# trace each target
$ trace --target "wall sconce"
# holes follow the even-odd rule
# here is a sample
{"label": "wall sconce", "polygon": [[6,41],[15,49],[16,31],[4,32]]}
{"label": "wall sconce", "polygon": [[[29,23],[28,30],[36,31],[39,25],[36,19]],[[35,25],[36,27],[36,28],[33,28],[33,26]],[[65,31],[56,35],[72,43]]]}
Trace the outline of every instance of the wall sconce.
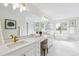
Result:
{"label": "wall sconce", "polygon": [[13,6],[13,10],[16,10],[14,9],[19,8],[19,4],[16,3],[16,4],[11,5]]}
{"label": "wall sconce", "polygon": [[9,4],[8,3],[4,3],[4,6],[7,7],[8,7]]}
{"label": "wall sconce", "polygon": [[20,4],[20,12],[22,12],[26,10],[26,5],[24,4]]}

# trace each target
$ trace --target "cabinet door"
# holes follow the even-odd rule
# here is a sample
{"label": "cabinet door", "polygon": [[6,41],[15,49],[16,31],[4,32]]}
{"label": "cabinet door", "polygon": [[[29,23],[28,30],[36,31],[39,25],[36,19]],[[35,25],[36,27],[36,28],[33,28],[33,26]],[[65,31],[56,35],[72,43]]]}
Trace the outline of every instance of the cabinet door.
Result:
{"label": "cabinet door", "polygon": [[35,49],[33,49],[31,50],[26,52],[25,55],[26,56],[35,56]]}
{"label": "cabinet door", "polygon": [[48,37],[48,48],[50,48],[53,44],[53,40],[54,40],[52,36]]}
{"label": "cabinet door", "polygon": [[35,46],[36,46],[35,49],[36,56],[40,56],[40,42],[37,42]]}
{"label": "cabinet door", "polygon": [[35,56],[36,51],[35,53],[35,51],[36,47],[34,42],[31,46],[30,44],[30,47],[28,47],[29,50],[25,52],[25,56]]}

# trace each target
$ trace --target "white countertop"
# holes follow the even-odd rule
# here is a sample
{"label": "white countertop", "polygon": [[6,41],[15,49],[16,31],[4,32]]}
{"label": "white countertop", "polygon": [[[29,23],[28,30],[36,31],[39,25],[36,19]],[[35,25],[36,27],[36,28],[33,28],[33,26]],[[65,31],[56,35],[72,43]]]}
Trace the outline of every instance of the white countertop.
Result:
{"label": "white countertop", "polygon": [[27,37],[24,39],[22,40],[26,40],[24,41],[29,42],[15,47],[14,48],[10,48],[5,45],[2,45],[0,48],[0,56],[3,55],[4,55],[16,50],[25,46],[27,46],[35,42],[39,41],[40,42],[44,40],[45,40],[46,37],[43,36],[39,37],[36,38],[34,37],[35,38],[31,37],[27,38]]}

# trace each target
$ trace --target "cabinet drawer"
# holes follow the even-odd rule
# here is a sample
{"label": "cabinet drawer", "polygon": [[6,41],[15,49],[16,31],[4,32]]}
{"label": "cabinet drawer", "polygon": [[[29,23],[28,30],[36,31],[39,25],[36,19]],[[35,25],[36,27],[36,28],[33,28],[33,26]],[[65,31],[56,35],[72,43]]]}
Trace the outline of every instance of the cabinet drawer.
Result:
{"label": "cabinet drawer", "polygon": [[31,44],[27,46],[25,46],[23,47],[15,50],[9,53],[5,54],[7,56],[19,56],[23,54],[27,51],[29,51],[35,47],[35,44]]}

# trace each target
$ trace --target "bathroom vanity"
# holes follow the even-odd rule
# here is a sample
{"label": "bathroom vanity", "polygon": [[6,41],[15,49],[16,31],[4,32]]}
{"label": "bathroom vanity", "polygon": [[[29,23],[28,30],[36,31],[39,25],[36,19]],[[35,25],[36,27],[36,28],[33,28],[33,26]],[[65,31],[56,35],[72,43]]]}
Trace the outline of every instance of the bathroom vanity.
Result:
{"label": "bathroom vanity", "polygon": [[[15,43],[11,43],[5,44],[1,47],[0,51],[0,55],[5,56],[40,56],[41,55],[40,51],[41,53],[40,46],[41,48],[40,43],[45,40],[46,40],[46,37],[42,36],[35,38],[32,37],[23,39],[22,41],[19,41]],[[3,47],[3,48],[2,49],[2,47]]]}
{"label": "bathroom vanity", "polygon": [[35,42],[31,43],[27,45],[27,41],[24,45],[13,48],[13,51],[12,49],[8,51],[10,51],[10,52],[6,54],[3,55],[10,56],[34,56],[39,55],[39,50],[38,52],[39,48],[38,50],[38,44]]}

